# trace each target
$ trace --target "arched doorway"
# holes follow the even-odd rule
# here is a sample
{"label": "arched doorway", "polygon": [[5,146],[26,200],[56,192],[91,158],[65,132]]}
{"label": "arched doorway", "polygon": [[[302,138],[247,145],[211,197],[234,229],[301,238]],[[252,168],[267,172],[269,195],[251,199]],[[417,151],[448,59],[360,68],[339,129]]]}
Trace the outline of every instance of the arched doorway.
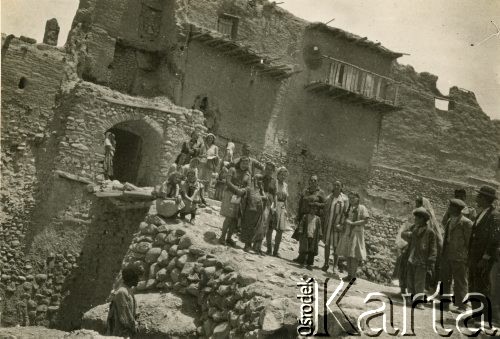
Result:
{"label": "arched doorway", "polygon": [[158,183],[159,166],[161,145],[163,137],[160,132],[154,128],[144,120],[127,120],[119,123],[107,130],[115,135],[116,147],[113,162],[113,179],[123,182],[128,182],[140,186],[151,186]]}

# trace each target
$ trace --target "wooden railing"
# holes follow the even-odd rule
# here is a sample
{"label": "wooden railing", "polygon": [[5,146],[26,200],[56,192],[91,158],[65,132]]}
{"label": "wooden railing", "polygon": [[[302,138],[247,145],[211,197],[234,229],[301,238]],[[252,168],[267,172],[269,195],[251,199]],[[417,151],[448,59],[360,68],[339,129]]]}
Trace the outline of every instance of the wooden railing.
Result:
{"label": "wooden railing", "polygon": [[395,106],[397,105],[398,85],[395,81],[389,78],[367,70],[349,63],[327,56],[322,56],[327,60],[326,79],[317,79],[333,86],[361,95],[366,98],[374,99],[378,101],[387,103]]}

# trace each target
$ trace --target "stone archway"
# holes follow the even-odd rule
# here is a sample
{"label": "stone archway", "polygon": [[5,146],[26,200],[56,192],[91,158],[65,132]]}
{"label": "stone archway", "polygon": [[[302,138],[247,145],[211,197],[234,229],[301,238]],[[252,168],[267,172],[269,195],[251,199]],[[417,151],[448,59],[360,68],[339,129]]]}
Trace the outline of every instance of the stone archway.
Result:
{"label": "stone archway", "polygon": [[143,186],[152,186],[158,182],[160,167],[160,156],[163,140],[163,131],[159,125],[151,119],[142,119],[127,120],[118,122],[107,130],[114,133],[116,138],[116,148],[113,161],[114,173],[114,178],[122,182],[129,182],[136,185]]}

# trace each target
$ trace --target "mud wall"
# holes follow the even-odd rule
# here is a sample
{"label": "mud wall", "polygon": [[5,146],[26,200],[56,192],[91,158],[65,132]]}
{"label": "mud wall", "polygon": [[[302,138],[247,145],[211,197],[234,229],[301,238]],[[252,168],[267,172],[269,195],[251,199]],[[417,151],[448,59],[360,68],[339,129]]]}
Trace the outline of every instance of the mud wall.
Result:
{"label": "mud wall", "polygon": [[428,73],[416,73],[411,66],[394,65],[393,77],[405,84],[401,88],[400,95],[402,110],[388,114],[383,118],[379,146],[373,162],[410,171],[414,173],[439,178],[451,179],[468,182],[473,177],[488,180],[494,179],[498,160],[496,156],[500,147],[491,119],[483,112],[477,102],[473,93],[453,87],[450,91],[450,102],[448,112],[435,108],[434,97],[441,96],[436,87],[437,77]]}

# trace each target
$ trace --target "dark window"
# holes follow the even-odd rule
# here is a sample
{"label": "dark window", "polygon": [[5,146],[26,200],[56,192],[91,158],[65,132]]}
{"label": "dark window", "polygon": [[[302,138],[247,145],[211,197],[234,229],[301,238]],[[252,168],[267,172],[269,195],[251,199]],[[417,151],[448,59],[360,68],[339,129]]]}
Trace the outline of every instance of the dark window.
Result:
{"label": "dark window", "polygon": [[237,35],[238,27],[239,17],[230,15],[228,14],[223,14],[219,16],[217,24],[217,31],[231,38],[232,39],[236,39]]}
{"label": "dark window", "polygon": [[24,89],[26,87],[27,83],[27,79],[25,77],[21,77],[18,84],[18,88],[20,89]]}

